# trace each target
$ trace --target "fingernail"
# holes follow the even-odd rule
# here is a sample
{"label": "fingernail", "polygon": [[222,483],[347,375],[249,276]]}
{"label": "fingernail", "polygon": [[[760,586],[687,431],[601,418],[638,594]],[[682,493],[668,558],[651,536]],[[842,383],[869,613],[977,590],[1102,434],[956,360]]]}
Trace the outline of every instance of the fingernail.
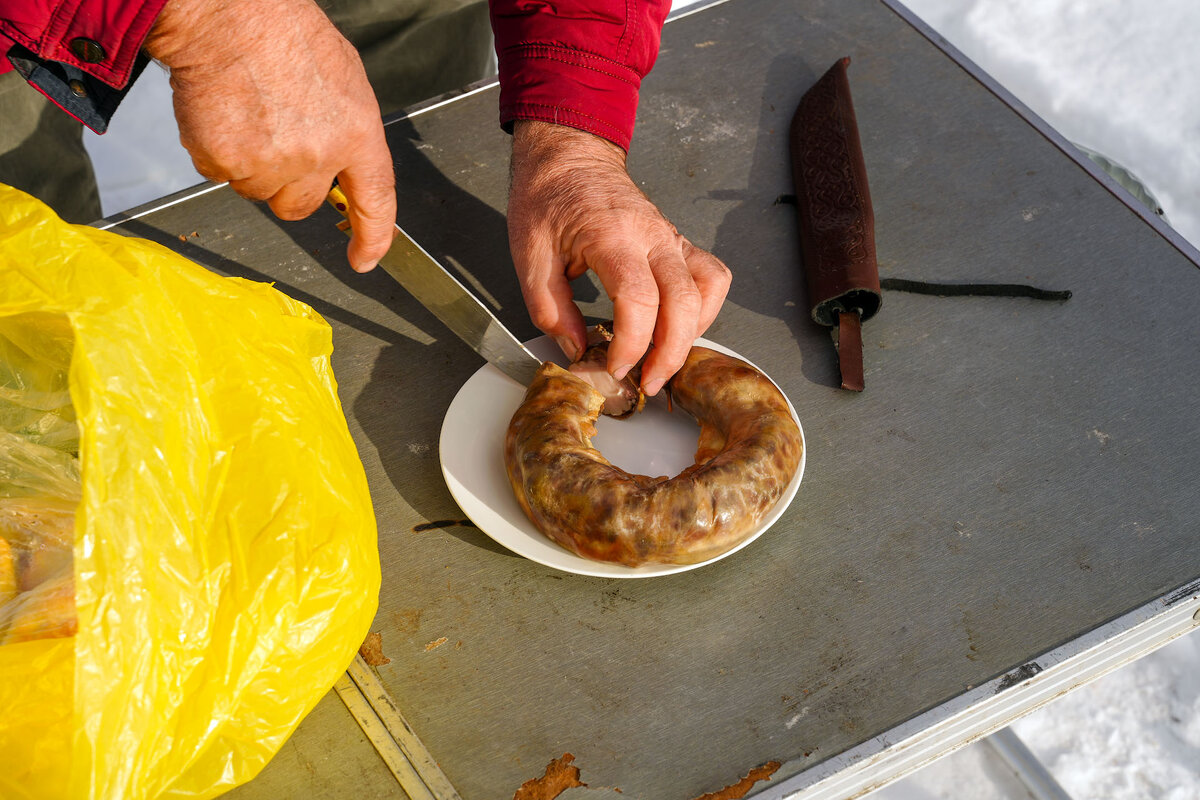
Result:
{"label": "fingernail", "polygon": [[560,349],[571,361],[575,361],[578,357],[577,349],[571,337],[565,336],[555,336],[554,338]]}
{"label": "fingernail", "polygon": [[655,396],[665,383],[665,380],[661,378],[654,378],[646,383],[643,388],[644,393],[649,396]]}
{"label": "fingernail", "polygon": [[632,363],[629,365],[624,365],[611,372],[612,377],[619,381],[625,378],[629,372],[633,367]]}
{"label": "fingernail", "polygon": [[355,271],[359,273],[364,273],[368,272],[372,270],[377,266],[378,262],[376,261],[369,261],[357,267],[355,267]]}

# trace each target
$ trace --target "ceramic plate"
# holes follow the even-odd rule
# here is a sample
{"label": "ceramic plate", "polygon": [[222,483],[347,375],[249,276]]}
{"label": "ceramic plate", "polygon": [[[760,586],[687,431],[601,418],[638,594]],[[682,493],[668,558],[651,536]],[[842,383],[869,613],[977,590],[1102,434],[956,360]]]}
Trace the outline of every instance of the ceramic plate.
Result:
{"label": "ceramic plate", "polygon": [[[690,570],[715,562],[750,544],[771,526],[789,505],[799,486],[805,466],[805,457],[782,497],[751,535],[736,547],[708,561],[684,565],[650,565],[630,567],[585,559],[560,547],[537,530],[521,510],[509,484],[503,460],[504,439],[510,419],[523,398],[526,388],[490,365],[483,366],[461,388],[447,410],[440,435],[440,456],[443,474],[452,495],[469,519],[493,540],[513,552],[543,565],[575,574],[614,578],[638,578],[664,575]],[[624,420],[600,417],[592,444],[610,461],[628,472],[650,475],[675,475],[693,463],[699,428],[691,416],[679,409],[669,413],[662,393],[650,399],[642,412]],[[543,336],[526,343],[537,357],[564,365],[566,361],[551,338]],[[741,358],[737,353],[703,338],[695,343]]]}

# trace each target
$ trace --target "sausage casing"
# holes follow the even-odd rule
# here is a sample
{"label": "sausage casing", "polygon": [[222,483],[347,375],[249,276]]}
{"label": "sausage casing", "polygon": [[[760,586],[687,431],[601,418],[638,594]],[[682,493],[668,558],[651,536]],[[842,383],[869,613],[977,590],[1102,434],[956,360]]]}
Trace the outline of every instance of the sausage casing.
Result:
{"label": "sausage casing", "polygon": [[743,542],[782,496],[799,467],[803,452],[802,436],[784,396],[766,376],[742,360],[697,345],[669,384],[672,400],[697,419],[701,429],[695,463],[673,477],[653,477],[631,474],[610,463],[590,442],[605,398],[585,381],[549,361],[540,368],[506,433],[505,464],[516,498],[533,525],[558,544],[584,558],[628,565],[698,563],[718,556]]}

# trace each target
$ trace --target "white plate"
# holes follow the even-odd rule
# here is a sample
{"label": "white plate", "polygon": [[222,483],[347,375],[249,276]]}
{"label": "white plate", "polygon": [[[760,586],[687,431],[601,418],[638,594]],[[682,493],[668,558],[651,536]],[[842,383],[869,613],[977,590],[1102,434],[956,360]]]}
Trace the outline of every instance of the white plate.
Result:
{"label": "white plate", "polygon": [[[443,474],[452,495],[470,520],[496,542],[515,553],[552,568],[583,575],[614,578],[638,578],[672,574],[710,564],[750,544],[776,521],[792,501],[803,475],[805,458],[803,454],[796,474],[775,507],[765,516],[756,530],[740,544],[717,557],[696,564],[627,566],[585,559],[557,545],[535,528],[517,503],[507,477],[503,457],[504,440],[510,419],[524,397],[525,388],[490,364],[481,368],[462,386],[447,410],[440,435],[440,456]],[[621,421],[601,416],[592,444],[609,460],[626,471],[647,475],[675,475],[693,463],[699,429],[693,419],[680,409],[668,414],[662,392],[640,413]],[[543,336],[526,343],[537,357],[564,365],[567,363],[551,337]],[[695,343],[741,358],[736,352],[700,338]],[[797,414],[788,401],[794,419]]]}

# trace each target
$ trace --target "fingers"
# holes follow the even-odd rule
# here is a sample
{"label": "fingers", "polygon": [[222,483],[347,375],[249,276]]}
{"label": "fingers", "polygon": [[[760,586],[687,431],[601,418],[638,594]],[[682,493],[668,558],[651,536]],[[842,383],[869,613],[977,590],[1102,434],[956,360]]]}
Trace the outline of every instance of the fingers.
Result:
{"label": "fingers", "polygon": [[510,245],[531,317],[541,330],[571,338],[564,350],[585,341],[581,315],[572,301],[569,281],[591,268],[597,275],[613,305],[613,338],[608,347],[608,370],[621,378],[642,358],[642,386],[652,395],[681,367],[695,338],[713,322],[730,286],[730,271],[716,258],[685,240],[627,175],[624,151],[599,137],[564,126],[523,121],[514,128],[511,184],[508,211]]}
{"label": "fingers", "polygon": [[[265,198],[272,211],[279,219],[291,221],[303,219],[310,215],[320,207],[328,190],[329,182],[324,181],[320,176],[310,175],[285,185],[272,195]],[[243,188],[238,186],[238,182],[231,182],[231,187],[243,196],[249,196]]]}
{"label": "fingers", "polygon": [[380,129],[377,151],[374,156],[339,173],[339,182],[349,202],[352,237],[346,254],[352,268],[359,273],[368,272],[376,266],[379,260],[389,249],[396,232],[395,226],[397,206],[394,175],[390,155]]}
{"label": "fingers", "polygon": [[720,260],[681,237],[661,215],[655,214],[657,221],[650,225],[624,225],[600,226],[574,237],[579,249],[569,263],[550,246],[553,236],[543,232],[539,245],[529,244],[537,235],[524,232],[510,220],[510,238],[527,308],[536,326],[558,339],[561,348],[570,356],[587,341],[583,318],[573,301],[569,280],[589,268],[595,272],[613,304],[613,338],[608,346],[608,372],[621,380],[640,360],[642,390],[653,396],[684,363],[695,339],[714,321],[730,286],[730,272]]}
{"label": "fingers", "polygon": [[590,260],[590,265],[600,279],[613,305],[613,337],[608,346],[608,371],[620,381],[646,353],[654,338],[662,299],[647,256],[630,250],[621,250],[598,254]]}
{"label": "fingers", "polygon": [[573,301],[568,272],[545,242],[537,242],[536,234],[529,232],[524,235],[512,232],[514,264],[530,319],[537,328],[554,338],[560,349],[572,362],[581,355],[586,344],[586,326],[581,313]]}
{"label": "fingers", "polygon": [[[648,254],[632,240],[621,237],[619,248],[591,251],[588,264],[595,271],[613,304],[613,337],[608,347],[608,372],[620,380],[645,356],[652,343],[661,344],[667,351],[643,363],[642,380],[644,390],[653,395],[670,373],[661,374],[675,357],[683,364],[679,355],[681,338],[679,306],[680,288],[690,283],[683,260],[659,253]],[[668,319],[677,321],[673,327]],[[692,285],[690,294],[696,294]]]}
{"label": "fingers", "polygon": [[683,365],[694,341],[706,331],[717,315],[727,294],[731,281],[731,273],[719,259],[680,237],[682,247],[678,257],[685,265],[682,275],[673,267],[653,269],[655,275],[667,277],[669,283],[660,282],[661,301],[655,330],[654,345],[646,357],[642,373],[642,388],[647,395],[654,396],[666,381]]}
{"label": "fingers", "polygon": [[[335,176],[349,200],[352,237],[346,253],[352,268],[361,273],[372,270],[389,248],[395,233],[396,208],[395,179],[390,155],[381,128],[367,131],[363,135],[369,140],[363,147],[355,149],[356,160],[339,172],[331,172],[329,167],[302,163],[294,168],[258,172],[251,178],[229,181],[229,186],[246,199],[265,201],[279,219],[292,221],[306,218],[322,205]],[[210,166],[209,171],[214,175],[223,174],[220,168]]]}
{"label": "fingers", "polygon": [[561,351],[572,361],[580,357],[586,345],[586,325],[578,308],[573,301],[573,295],[569,284],[560,273],[550,275],[550,280],[539,286],[534,286],[525,291],[524,296],[531,319],[540,330],[554,338]]}
{"label": "fingers", "polygon": [[[664,220],[670,231],[669,241],[655,248],[643,259],[629,258],[620,269],[604,263],[593,265],[614,303],[614,337],[609,346],[609,372],[620,379],[645,354],[641,377],[643,391],[650,395],[657,394],[663,385],[683,364],[695,339],[715,316],[723,296],[712,298],[711,286],[720,286],[719,261],[710,256],[706,259],[700,257],[701,251],[676,234]],[[685,243],[699,269],[699,284],[684,250]],[[701,286],[710,288],[707,300]]]}
{"label": "fingers", "polygon": [[698,323],[696,327],[696,337],[701,336],[710,326],[718,314],[728,293],[732,280],[732,274],[728,267],[717,257],[683,239],[683,255],[693,280],[700,294],[700,310]]}
{"label": "fingers", "polygon": [[394,174],[377,103],[358,54],[313,0],[260,0],[254,3],[222,3],[218,14],[209,0],[173,0],[163,9],[146,41],[147,52],[171,68],[171,84],[180,137],[199,173],[216,182],[224,181],[245,198],[267,202],[274,213],[286,221],[306,217],[319,207],[335,176],[340,180],[351,204],[353,235],[347,254],[352,266],[360,272],[370,270],[391,244],[395,214]]}
{"label": "fingers", "polygon": [[679,237],[681,246],[678,256],[685,264],[684,276],[677,275],[674,270],[654,269],[655,274],[672,276],[670,285],[659,284],[663,299],[660,305],[653,347],[646,357],[642,372],[643,392],[654,396],[666,381],[683,365],[695,340],[707,330],[719,312],[731,284],[731,272],[718,258]]}
{"label": "fingers", "polygon": [[[337,174],[337,179],[349,202],[352,237],[347,250],[348,260],[355,271],[362,273],[372,270],[388,250],[395,234],[396,209],[395,182],[390,155],[381,132],[374,153],[360,151],[361,159]],[[323,204],[334,177],[323,170],[312,172],[300,171],[301,176],[277,188],[280,177],[261,174],[252,179],[229,181],[230,186],[241,196],[255,200],[264,200],[279,219],[292,221],[307,218]]]}

